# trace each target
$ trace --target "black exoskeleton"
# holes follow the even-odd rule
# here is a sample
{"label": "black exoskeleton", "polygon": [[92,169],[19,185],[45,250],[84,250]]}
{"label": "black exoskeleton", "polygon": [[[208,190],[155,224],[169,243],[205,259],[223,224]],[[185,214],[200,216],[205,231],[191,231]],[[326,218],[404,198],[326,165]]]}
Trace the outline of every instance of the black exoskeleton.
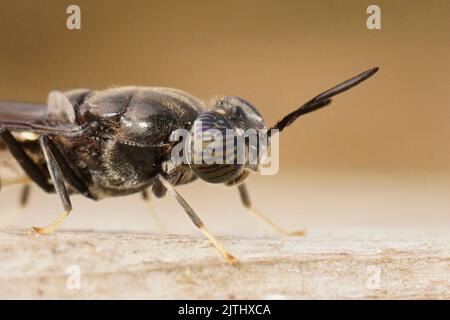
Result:
{"label": "black exoskeleton", "polygon": [[[170,155],[176,142],[170,139],[173,132],[178,129],[191,130],[196,122],[207,129],[214,128],[224,129],[261,130],[266,128],[262,115],[253,105],[241,98],[233,96],[219,97],[208,107],[200,100],[181,90],[156,87],[123,87],[99,91],[80,89],[64,92],[54,91],[50,93],[47,104],[11,102],[0,102],[0,153],[8,149],[22,169],[14,171],[19,175],[9,181],[25,183],[32,181],[47,192],[57,192],[62,202],[65,212],[46,228],[31,228],[34,233],[48,233],[53,231],[71,211],[70,194],[78,193],[95,200],[143,192],[150,188],[157,197],[162,197],[168,191],[177,199],[194,223],[212,242],[231,264],[237,262],[209,232],[196,214],[174,187],[188,183],[198,178],[211,183],[223,183],[230,186],[238,186],[243,205],[280,233],[290,235],[300,235],[304,232],[289,232],[277,226],[252,207],[244,181],[251,171],[258,171],[258,166],[247,163],[232,165],[199,165],[174,162]],[[379,68],[373,68],[334,87],[317,96],[286,116],[271,128],[280,131],[291,124],[299,117],[329,104],[333,96],[349,89],[373,75]]]}

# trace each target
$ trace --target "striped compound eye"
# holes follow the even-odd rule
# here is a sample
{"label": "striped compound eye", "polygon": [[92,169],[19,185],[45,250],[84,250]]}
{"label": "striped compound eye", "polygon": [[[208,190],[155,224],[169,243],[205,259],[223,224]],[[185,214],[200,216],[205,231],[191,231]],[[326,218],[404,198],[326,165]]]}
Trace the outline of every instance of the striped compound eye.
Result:
{"label": "striped compound eye", "polygon": [[190,167],[198,177],[207,182],[212,183],[223,183],[234,179],[241,173],[245,165],[244,149],[238,148],[237,141],[237,132],[226,118],[218,112],[204,112],[195,121],[191,130],[190,141],[191,152],[187,154]]}

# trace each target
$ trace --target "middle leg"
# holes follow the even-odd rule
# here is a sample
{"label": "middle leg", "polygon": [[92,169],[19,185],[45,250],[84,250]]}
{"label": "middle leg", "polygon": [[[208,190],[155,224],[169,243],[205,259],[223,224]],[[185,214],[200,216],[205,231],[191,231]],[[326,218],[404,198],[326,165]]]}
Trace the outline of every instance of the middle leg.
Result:
{"label": "middle leg", "polygon": [[152,192],[148,190],[144,190],[142,193],[142,197],[146,204],[148,208],[148,210],[153,218],[153,219],[162,233],[166,233],[167,232],[165,227],[158,216],[152,204],[151,193]]}
{"label": "middle leg", "polygon": [[64,209],[64,212],[57,217],[54,221],[47,226],[42,228],[38,227],[34,227],[29,230],[29,233],[46,234],[53,233],[56,228],[65,220],[70,213],[72,209],[72,205],[70,199],[64,180],[60,165],[56,160],[53,150],[50,148],[49,144],[51,143],[48,136],[42,135],[40,139],[41,148],[42,148],[45,158],[52,182],[61,201]]}
{"label": "middle leg", "polygon": [[238,185],[238,188],[241,200],[244,206],[250,213],[270,227],[276,232],[282,235],[287,236],[305,236],[305,230],[291,231],[287,230],[277,225],[273,222],[252,206],[250,198],[245,183]]}
{"label": "middle leg", "polygon": [[0,218],[0,229],[4,229],[10,225],[12,220],[23,211],[28,204],[29,203],[30,193],[31,186],[29,182],[21,187],[21,189],[19,197],[19,202],[16,208],[3,217]]}

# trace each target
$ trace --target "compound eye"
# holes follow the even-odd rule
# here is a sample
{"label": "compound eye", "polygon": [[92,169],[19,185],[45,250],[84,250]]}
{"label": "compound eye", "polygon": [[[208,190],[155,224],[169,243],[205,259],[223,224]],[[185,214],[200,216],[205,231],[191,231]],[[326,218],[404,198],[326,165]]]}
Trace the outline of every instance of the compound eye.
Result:
{"label": "compound eye", "polygon": [[237,132],[226,118],[218,112],[204,112],[195,121],[191,130],[190,141],[191,152],[187,154],[190,167],[198,177],[207,182],[212,183],[223,183],[234,179],[243,171],[245,164],[245,158],[237,152],[241,150],[238,146]]}

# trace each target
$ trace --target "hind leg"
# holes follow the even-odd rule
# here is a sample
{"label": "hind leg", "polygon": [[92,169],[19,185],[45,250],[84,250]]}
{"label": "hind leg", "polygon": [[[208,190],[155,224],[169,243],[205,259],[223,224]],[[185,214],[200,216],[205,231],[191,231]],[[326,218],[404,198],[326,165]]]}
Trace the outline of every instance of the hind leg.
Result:
{"label": "hind leg", "polygon": [[0,128],[0,139],[7,147],[11,154],[16,160],[27,176],[18,179],[2,181],[2,186],[6,186],[20,184],[26,184],[21,192],[18,208],[15,210],[0,222],[0,226],[3,227],[8,224],[27,203],[29,198],[29,186],[31,181],[35,182],[38,185],[46,192],[51,192],[54,190],[53,186],[49,183],[46,175],[38,164],[37,165],[26,152],[23,147],[8,130]]}
{"label": "hind leg", "polygon": [[14,137],[8,130],[2,129],[0,127],[0,138],[8,148],[12,156],[16,159],[18,163],[25,173],[27,177],[41,187],[44,191],[49,192],[53,192],[54,190],[53,186],[48,182],[48,178],[41,167],[37,164],[31,158],[26,152],[23,147]]}

